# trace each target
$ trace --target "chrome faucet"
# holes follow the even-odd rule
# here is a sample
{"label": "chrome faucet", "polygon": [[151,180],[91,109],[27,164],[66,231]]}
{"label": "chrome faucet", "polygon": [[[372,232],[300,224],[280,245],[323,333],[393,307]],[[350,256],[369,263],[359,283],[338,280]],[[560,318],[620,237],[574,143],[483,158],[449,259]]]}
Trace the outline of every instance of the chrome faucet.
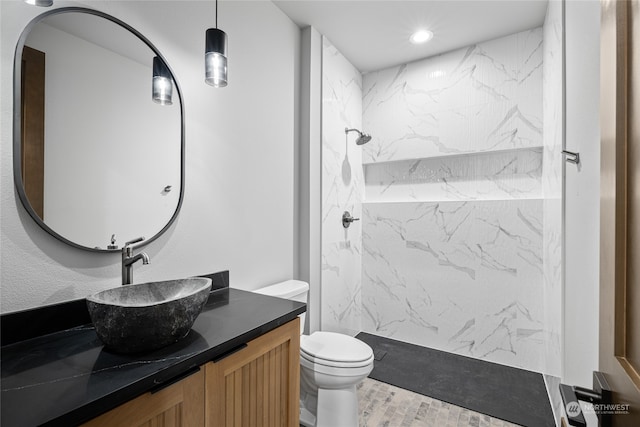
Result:
{"label": "chrome faucet", "polygon": [[141,259],[142,259],[143,265],[149,264],[149,258],[146,253],[142,252],[134,256],[133,253],[134,245],[145,240],[144,236],[139,238],[126,242],[122,250],[122,284],[124,285],[131,284],[133,280],[133,264]]}

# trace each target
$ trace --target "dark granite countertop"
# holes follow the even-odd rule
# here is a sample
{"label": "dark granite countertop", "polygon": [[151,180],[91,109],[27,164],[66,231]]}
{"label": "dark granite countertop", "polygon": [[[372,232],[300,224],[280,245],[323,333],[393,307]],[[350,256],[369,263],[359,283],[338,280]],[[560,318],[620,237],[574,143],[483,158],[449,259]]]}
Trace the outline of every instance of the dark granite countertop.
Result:
{"label": "dark granite countertop", "polygon": [[120,355],[105,350],[91,325],[87,324],[55,332],[6,345],[1,348],[1,423],[3,427],[54,426],[70,426],[77,425],[118,406],[193,369],[236,349],[251,340],[291,320],[306,310],[305,304],[230,288],[223,288],[211,292],[208,302],[186,338],[170,346],[144,355]]}

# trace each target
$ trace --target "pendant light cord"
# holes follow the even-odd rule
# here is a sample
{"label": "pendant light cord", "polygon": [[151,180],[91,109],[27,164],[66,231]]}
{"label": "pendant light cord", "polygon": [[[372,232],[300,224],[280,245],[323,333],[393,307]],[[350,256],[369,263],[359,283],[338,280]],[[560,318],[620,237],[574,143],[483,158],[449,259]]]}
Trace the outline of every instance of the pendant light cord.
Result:
{"label": "pendant light cord", "polygon": [[215,3],[215,23],[217,29],[218,27],[218,0],[216,0]]}

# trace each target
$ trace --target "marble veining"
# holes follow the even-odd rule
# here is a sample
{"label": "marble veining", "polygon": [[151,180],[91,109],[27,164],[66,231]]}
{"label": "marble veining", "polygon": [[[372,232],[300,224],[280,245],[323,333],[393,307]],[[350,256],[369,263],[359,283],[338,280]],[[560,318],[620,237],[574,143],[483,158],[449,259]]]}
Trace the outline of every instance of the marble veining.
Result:
{"label": "marble veining", "polygon": [[363,83],[363,125],[375,138],[364,149],[362,162],[367,163],[499,150],[542,146],[542,77],[543,52],[542,29],[538,28],[453,51],[434,57],[367,74]]}
{"label": "marble veining", "polygon": [[[562,150],[563,144],[563,83],[562,2],[550,0],[543,28],[544,34],[543,56],[545,66],[543,70],[544,151],[543,161],[542,188],[544,196],[543,219],[545,230],[543,238],[543,287],[545,303],[545,322],[549,327],[549,338],[546,343],[546,355],[547,365],[545,373],[558,377],[561,377],[561,341],[562,309],[561,302],[563,298],[562,285],[563,276],[562,265],[562,228],[563,204],[562,200],[563,164]],[[554,408],[562,403],[554,402]]]}
{"label": "marble veining", "polygon": [[543,161],[543,147],[532,148],[481,153],[475,155],[443,156],[374,163],[364,165],[365,181],[365,201],[370,202],[476,200],[542,198],[541,180]]}
{"label": "marble veining", "polygon": [[[558,160],[559,74],[544,63],[554,54],[553,68],[559,58],[556,41],[546,42],[547,32],[557,30],[558,21],[553,17],[554,27],[537,28],[361,76],[327,39],[323,39],[322,182],[322,328],[347,333],[363,331],[455,353],[540,372],[556,374],[559,350],[558,292],[560,275],[561,233],[558,206],[562,175]],[[345,126],[361,128],[373,137],[370,143],[358,148],[343,133]],[[363,221],[344,231],[338,219],[346,209]],[[543,91],[543,74],[554,82]]]}
{"label": "marble veining", "polygon": [[362,240],[360,223],[355,223],[348,229],[343,228],[341,220],[344,211],[349,211],[353,217],[360,218],[362,213],[361,204],[364,192],[364,179],[361,163],[361,146],[356,146],[354,133],[345,134],[345,127],[362,129],[362,76],[335,47],[323,36],[322,91],[322,254],[321,266],[322,300],[321,329],[354,335],[361,331],[361,254]]}
{"label": "marble veining", "polygon": [[89,372],[83,372],[73,375],[58,377],[52,380],[37,382],[32,382],[14,387],[3,387],[0,391],[5,392],[23,390],[31,388],[35,388],[47,385],[52,385],[59,382],[76,381],[82,378],[86,378],[92,375],[101,374],[111,372],[117,372],[121,370],[133,368],[137,366],[157,364],[160,365],[164,365],[168,363],[174,363],[193,356],[197,354],[197,352],[193,352],[177,356],[157,359],[141,360],[132,361],[116,365],[95,369]]}
{"label": "marble veining", "polygon": [[561,253],[560,204],[562,171],[558,162],[562,89],[557,37],[547,40],[550,30],[557,36],[558,19],[551,17],[551,24],[433,57],[368,74],[363,79],[363,126],[375,137],[363,150],[365,190],[363,236],[362,310],[364,331],[459,354],[554,375],[559,374],[559,301]]}
{"label": "marble veining", "polygon": [[363,243],[363,331],[437,349],[537,371],[544,370],[544,347],[549,331],[544,321],[542,283],[542,199],[525,200],[380,203],[364,204]]}

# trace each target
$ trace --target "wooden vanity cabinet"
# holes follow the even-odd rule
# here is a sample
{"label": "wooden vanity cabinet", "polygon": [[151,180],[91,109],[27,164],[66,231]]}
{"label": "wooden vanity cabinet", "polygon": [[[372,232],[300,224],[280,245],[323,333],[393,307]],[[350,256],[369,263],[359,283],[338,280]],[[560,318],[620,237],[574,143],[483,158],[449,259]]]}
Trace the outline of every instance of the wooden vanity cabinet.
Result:
{"label": "wooden vanity cabinet", "polygon": [[159,391],[146,393],[84,424],[83,427],[113,427],[117,426],[138,427],[197,427],[204,426],[204,392],[205,372],[201,368],[199,371]]}
{"label": "wooden vanity cabinet", "polygon": [[299,367],[300,333],[299,319],[297,318],[251,341],[243,348],[219,360],[205,364],[199,371],[155,393],[149,392],[87,422],[83,427],[111,427],[115,426],[140,427],[233,427],[238,426],[299,427]]}
{"label": "wooden vanity cabinet", "polygon": [[300,341],[300,322],[296,319],[249,342],[246,347],[217,362],[210,362],[205,365],[205,419],[207,427],[264,426],[274,427],[278,426],[299,427],[299,402],[300,372],[299,363]]}

